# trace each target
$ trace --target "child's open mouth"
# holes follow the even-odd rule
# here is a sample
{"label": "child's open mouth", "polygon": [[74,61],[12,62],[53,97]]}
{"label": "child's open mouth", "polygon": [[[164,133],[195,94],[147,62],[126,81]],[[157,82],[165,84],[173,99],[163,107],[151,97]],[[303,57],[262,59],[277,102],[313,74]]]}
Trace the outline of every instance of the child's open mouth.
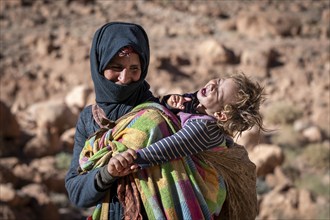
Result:
{"label": "child's open mouth", "polygon": [[206,90],[207,92],[206,88],[202,88],[201,91],[202,96],[206,96]]}

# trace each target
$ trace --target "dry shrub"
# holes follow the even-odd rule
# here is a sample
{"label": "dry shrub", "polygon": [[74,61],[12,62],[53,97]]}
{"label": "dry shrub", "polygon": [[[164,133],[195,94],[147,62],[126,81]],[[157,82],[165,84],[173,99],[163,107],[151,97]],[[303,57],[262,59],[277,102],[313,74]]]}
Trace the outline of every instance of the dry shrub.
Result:
{"label": "dry shrub", "polygon": [[325,144],[319,143],[315,143],[317,144],[311,144],[306,147],[303,151],[301,156],[303,161],[310,167],[318,169],[327,170],[330,168],[330,152],[329,143]]}
{"label": "dry shrub", "polygon": [[320,196],[324,196],[328,198],[326,199],[329,199],[330,191],[329,185],[324,183],[319,177],[319,176],[315,174],[310,173],[308,174],[302,175],[301,178],[297,179],[295,183],[296,186],[301,189],[307,189],[312,192],[313,195]]}
{"label": "dry shrub", "polygon": [[276,132],[271,138],[272,143],[276,144],[284,148],[296,149],[297,150],[303,147],[303,145],[305,141],[305,139],[302,134],[294,130],[292,126],[290,125],[287,125],[283,126],[279,129]]}
{"label": "dry shrub", "polygon": [[295,106],[291,103],[282,101],[284,102],[277,102],[267,108],[267,111],[265,111],[264,120],[272,124],[278,124],[283,125],[292,123],[303,115],[303,111],[296,106]]}
{"label": "dry shrub", "polygon": [[317,207],[318,211],[317,213],[318,213],[317,217],[314,219],[330,219],[330,205],[328,202],[327,204],[323,204]]}
{"label": "dry shrub", "polygon": [[72,155],[70,153],[62,152],[58,154],[55,157],[55,161],[56,161],[55,165],[57,169],[62,170],[68,170],[72,159]]}

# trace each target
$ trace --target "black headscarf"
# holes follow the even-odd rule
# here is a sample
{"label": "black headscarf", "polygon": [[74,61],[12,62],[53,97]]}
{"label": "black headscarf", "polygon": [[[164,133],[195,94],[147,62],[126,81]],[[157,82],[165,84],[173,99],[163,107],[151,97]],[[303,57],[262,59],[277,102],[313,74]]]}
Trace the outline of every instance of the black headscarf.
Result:
{"label": "black headscarf", "polygon": [[[151,100],[155,101],[156,99],[149,90],[150,86],[145,80],[147,74],[149,63],[150,54],[148,37],[144,29],[139,25],[131,23],[117,22],[112,22],[104,25],[96,31],[93,40],[90,54],[91,70],[92,78],[94,83],[94,87],[96,95],[96,102],[104,111],[107,116],[110,120],[115,120],[130,111],[134,107],[139,104],[146,101]],[[103,72],[110,60],[116,55],[119,50],[126,46],[131,46],[139,55],[141,66],[141,76],[139,80],[128,85],[120,85],[108,80],[103,76]]]}

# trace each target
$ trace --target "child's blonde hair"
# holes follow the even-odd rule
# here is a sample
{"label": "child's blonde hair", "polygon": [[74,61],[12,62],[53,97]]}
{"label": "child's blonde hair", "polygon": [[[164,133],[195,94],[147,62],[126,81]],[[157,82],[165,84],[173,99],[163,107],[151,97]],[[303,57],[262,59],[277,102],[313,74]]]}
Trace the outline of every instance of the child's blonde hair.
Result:
{"label": "child's blonde hair", "polygon": [[218,125],[227,133],[233,136],[240,135],[242,134],[242,132],[250,129],[254,126],[257,126],[260,130],[265,131],[265,129],[263,126],[263,121],[262,116],[259,110],[260,106],[264,101],[264,88],[260,86],[258,82],[254,82],[243,73],[241,72],[229,76],[228,78],[233,79],[238,86],[238,92],[235,98],[237,101],[233,104],[227,104],[224,108],[225,113],[228,119],[227,121],[218,121]]}

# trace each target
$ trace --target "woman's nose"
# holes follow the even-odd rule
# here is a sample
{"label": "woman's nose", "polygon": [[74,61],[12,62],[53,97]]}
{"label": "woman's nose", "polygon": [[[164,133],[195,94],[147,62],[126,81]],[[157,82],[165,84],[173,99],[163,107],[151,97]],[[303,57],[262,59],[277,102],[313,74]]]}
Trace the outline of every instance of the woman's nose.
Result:
{"label": "woman's nose", "polygon": [[124,68],[120,73],[118,77],[118,81],[122,84],[129,84],[130,79],[129,78],[129,74],[126,68]]}

